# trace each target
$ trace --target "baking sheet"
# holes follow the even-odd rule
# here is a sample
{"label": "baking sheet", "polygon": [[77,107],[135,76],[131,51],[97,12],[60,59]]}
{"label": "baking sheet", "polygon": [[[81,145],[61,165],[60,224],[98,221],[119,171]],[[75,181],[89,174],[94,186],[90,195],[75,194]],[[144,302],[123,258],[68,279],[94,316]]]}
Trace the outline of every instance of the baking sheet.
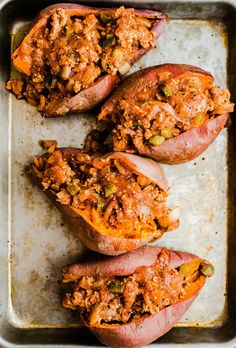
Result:
{"label": "baking sheet", "polygon": [[[24,172],[24,166],[37,154],[41,152],[38,143],[38,139],[57,139],[60,146],[81,146],[86,134],[95,124],[95,117],[88,113],[61,119],[43,119],[32,106],[17,100],[12,94],[10,98],[11,112],[11,175],[12,179],[11,190],[11,222],[12,260],[11,283],[12,317],[19,327],[60,326],[77,325],[77,321],[70,311],[60,307],[60,289],[61,269],[63,265],[76,260],[80,250],[80,244],[63,223],[61,216],[38,189],[32,186]],[[215,276],[208,280],[199,297],[178,325],[193,326],[211,326],[222,324],[225,314],[226,241],[226,208],[227,204],[226,187],[227,170],[226,165],[226,148],[227,134],[224,130],[207,152],[194,161],[183,165],[164,167],[171,189],[169,204],[181,206],[181,225],[179,229],[166,235],[156,244],[195,253],[215,264]],[[158,47],[147,54],[133,67],[132,71],[145,67],[166,62],[193,64],[210,71],[216,76],[216,84],[226,87],[227,36],[225,26],[216,22],[189,20],[171,20],[167,29],[158,42]],[[18,22],[13,30],[19,28]]]}
{"label": "baking sheet", "polygon": [[[38,10],[48,5],[42,1],[0,0],[0,36],[4,46],[0,53],[0,78],[3,88],[0,92],[1,125],[0,130],[0,164],[2,162],[0,180],[0,242],[3,247],[0,250],[1,277],[0,288],[0,346],[5,347],[44,346],[71,347],[75,344],[80,347],[95,346],[100,344],[86,329],[80,329],[80,324],[74,314],[60,306],[61,281],[61,269],[63,265],[75,261],[82,250],[80,243],[69,230],[59,213],[36,187],[32,186],[24,171],[25,164],[29,163],[33,156],[42,152],[38,145],[38,139],[57,139],[60,146],[82,146],[85,135],[95,124],[94,112],[62,119],[43,119],[34,108],[23,101],[18,101],[4,90],[4,82],[7,78],[7,71],[9,67],[10,35]],[[209,279],[199,296],[178,326],[158,341],[158,345],[166,344],[171,347],[178,343],[184,343],[188,348],[202,343],[202,347],[236,346],[236,327],[235,308],[236,280],[234,276],[236,248],[235,229],[236,185],[235,174],[236,170],[235,153],[236,149],[235,134],[235,121],[229,131],[223,130],[212,146],[198,159],[180,166],[163,166],[171,186],[169,206],[179,205],[181,209],[181,225],[179,229],[167,234],[156,244],[195,253],[211,261],[215,266],[215,276]],[[158,48],[149,53],[133,67],[132,71],[148,66],[166,62],[198,65],[214,74],[216,78],[216,83],[224,87],[230,82],[234,101],[236,93],[232,87],[235,74],[233,69],[236,55],[235,38],[235,10],[234,1],[224,0],[220,3],[200,1],[169,3],[165,0],[158,2],[151,0],[136,6],[154,9],[161,9],[175,19],[171,20],[165,32],[158,41]],[[134,7],[134,2],[128,0],[127,4]],[[12,21],[11,30],[7,22]],[[227,264],[231,265],[227,273]]]}

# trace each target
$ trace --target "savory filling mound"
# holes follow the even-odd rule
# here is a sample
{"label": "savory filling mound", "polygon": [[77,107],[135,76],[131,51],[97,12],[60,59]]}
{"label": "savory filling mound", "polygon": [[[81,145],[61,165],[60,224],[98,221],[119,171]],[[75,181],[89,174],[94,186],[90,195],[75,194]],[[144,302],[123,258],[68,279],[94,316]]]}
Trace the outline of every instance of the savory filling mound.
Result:
{"label": "savory filling mound", "polygon": [[81,151],[71,158],[67,160],[60,149],[57,150],[53,148],[49,153],[41,157],[34,159],[33,170],[39,178],[44,190],[50,190],[54,192],[57,197],[57,201],[64,205],[69,205],[73,208],[78,209],[78,213],[94,225],[105,234],[119,237],[132,238],[142,238],[151,234],[156,238],[160,238],[165,231],[174,229],[178,227],[179,221],[176,217],[175,207],[171,212],[166,205],[167,192],[162,191],[158,186],[149,179],[141,174],[134,173],[127,164],[123,163],[122,158],[109,159],[94,159],[86,153]]}
{"label": "savory filling mound", "polygon": [[156,18],[149,14],[147,19],[144,15],[136,15],[133,9],[127,9],[121,7],[115,11],[103,11],[99,14],[88,14],[84,16],[71,16],[63,9],[52,9],[46,26],[33,34],[31,42],[32,51],[28,52],[33,63],[30,71],[30,75],[20,79],[13,79],[7,82],[7,89],[11,90],[18,98],[26,98],[29,103],[33,105],[37,105],[39,110],[43,110],[48,102],[65,98],[70,98],[82,90],[91,86],[100,77],[106,74],[110,74],[114,75],[118,71],[122,74],[126,73],[129,68],[128,60],[133,57],[140,48],[149,48],[155,45],[155,34],[150,30]]}
{"label": "savory filling mound", "polygon": [[[158,83],[133,94],[125,99],[119,99],[111,113],[108,108],[104,107],[98,117],[101,121],[101,129],[106,128],[106,130],[93,132],[87,137],[86,144],[86,149],[92,151],[103,151],[101,144],[117,151],[122,151],[139,152],[145,145],[152,146],[156,146],[160,145],[165,141],[202,124],[208,120],[216,117],[219,115],[232,112],[234,108],[234,104],[230,103],[230,91],[222,89],[216,86],[212,86],[212,79],[208,77],[200,77],[187,74],[180,79],[174,78],[170,72],[160,72],[158,78]],[[109,126],[110,132],[106,131]]]}
{"label": "savory filling mound", "polygon": [[63,306],[71,309],[80,311],[90,326],[98,326],[102,324],[125,324],[139,319],[147,315],[157,313],[163,309],[178,302],[183,301],[197,293],[204,283],[206,276],[211,276],[214,271],[213,266],[199,259],[195,259],[188,263],[183,264],[179,267],[175,269],[168,268],[169,255],[169,251],[163,250],[159,255],[156,263],[149,267],[144,266],[137,268],[134,274],[120,277],[103,277],[99,276],[94,277],[86,276],[81,277],[77,280],[71,282],[72,290],[67,293],[63,301]]}

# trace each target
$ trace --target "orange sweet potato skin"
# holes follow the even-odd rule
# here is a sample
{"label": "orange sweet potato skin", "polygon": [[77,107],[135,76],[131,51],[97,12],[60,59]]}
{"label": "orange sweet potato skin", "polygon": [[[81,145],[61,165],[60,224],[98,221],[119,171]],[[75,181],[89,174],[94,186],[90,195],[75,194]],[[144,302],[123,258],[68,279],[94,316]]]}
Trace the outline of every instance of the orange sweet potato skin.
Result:
{"label": "orange sweet potato skin", "polygon": [[[62,214],[77,238],[87,247],[90,249],[105,255],[119,255],[138,248],[146,244],[154,238],[152,234],[147,235],[146,237],[141,239],[121,238],[109,236],[105,235],[99,231],[99,226],[94,226],[84,219],[75,208],[67,205],[63,205],[57,201],[57,198],[54,192],[46,189],[45,194],[58,209]],[[102,157],[107,158],[113,157],[117,158],[122,158],[125,164],[130,166],[133,171],[140,172],[142,173],[158,184],[164,191],[168,189],[168,185],[166,179],[162,170],[158,164],[152,160],[138,157],[138,156],[120,153],[114,153]],[[32,165],[28,167],[28,171],[32,180],[41,190],[42,188],[41,181],[35,172]],[[73,148],[60,148],[66,158],[68,159],[75,156],[81,150]],[[145,166],[146,164],[146,168],[142,169]]]}
{"label": "orange sweet potato skin", "polygon": [[[228,114],[220,115],[213,119],[207,121],[201,125],[185,132],[176,137],[167,140],[159,146],[153,146],[145,145],[139,152],[140,154],[151,158],[161,163],[172,164],[178,164],[190,161],[198,156],[207,149],[210,144],[214,141],[226,123],[230,115]],[[122,99],[128,99],[146,88],[150,86],[157,85],[158,81],[157,77],[160,72],[170,72],[177,78],[186,74],[196,75],[213,82],[213,78],[211,74],[195,66],[178,64],[165,64],[156,66],[140,70],[124,80],[122,84],[118,87],[105,103],[100,112],[107,111],[112,112],[116,106],[117,102]]]}
{"label": "orange sweet potato skin", "polygon": [[[95,82],[92,86],[81,91],[71,98],[65,98],[60,101],[50,103],[47,108],[42,111],[42,114],[46,117],[60,117],[75,112],[80,112],[92,109],[108,96],[109,94],[120,81],[120,77],[118,74],[112,75],[106,74]],[[108,15],[117,10],[115,9],[90,7],[71,3],[60,3],[47,7],[41,11],[34,21],[29,31],[17,49],[12,53],[12,63],[18,70],[29,76],[31,67],[33,63],[30,54],[33,49],[31,45],[31,40],[32,36],[45,26],[50,15],[51,10],[63,8],[70,16],[82,16],[93,13],[94,14],[103,13]],[[167,22],[167,16],[157,11],[141,10],[135,10],[136,15],[156,16],[157,22],[152,26],[151,31],[155,32],[157,39],[164,30]],[[144,55],[144,54],[150,50],[150,49],[141,49],[128,61],[131,65]]]}
{"label": "orange sweet potato skin", "polygon": [[[116,348],[121,347],[127,348],[140,347],[150,343],[169,331],[184,314],[196,297],[199,291],[191,297],[174,305],[169,306],[156,314],[150,315],[140,320],[126,324],[120,325],[114,325],[104,324],[98,327],[92,327],[83,319],[86,326],[98,337],[101,342],[110,347]],[[66,282],[75,280],[84,275],[91,276],[99,275],[100,276],[127,276],[133,274],[137,267],[144,266],[150,266],[156,262],[157,257],[161,251],[161,248],[150,246],[144,246],[144,247],[126,254],[112,258],[108,257],[98,261],[92,261],[69,265],[64,268],[64,281]],[[174,251],[170,251],[169,268],[177,268],[182,264],[190,261],[198,257],[192,254]]]}

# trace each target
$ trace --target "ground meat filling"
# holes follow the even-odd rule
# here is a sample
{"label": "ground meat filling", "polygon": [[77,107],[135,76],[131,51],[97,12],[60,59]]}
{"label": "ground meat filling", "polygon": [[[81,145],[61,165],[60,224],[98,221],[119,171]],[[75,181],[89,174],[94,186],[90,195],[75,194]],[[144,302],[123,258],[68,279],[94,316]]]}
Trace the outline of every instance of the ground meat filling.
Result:
{"label": "ground meat filling", "polygon": [[121,7],[110,14],[89,14],[83,17],[71,17],[62,9],[56,9],[52,10],[46,26],[33,35],[31,44],[33,49],[30,54],[33,63],[31,68],[30,75],[22,80],[10,80],[7,84],[7,89],[11,90],[18,98],[26,98],[28,102],[34,105],[38,105],[38,110],[43,110],[48,103],[64,98],[69,98],[92,85],[100,77],[106,74],[126,73],[128,68],[126,62],[141,48],[149,48],[153,46],[155,42],[155,35],[150,29],[156,18],[147,18],[136,15],[133,9],[127,9]]}
{"label": "ground meat filling", "polygon": [[160,238],[165,231],[177,228],[179,221],[176,219],[174,210],[170,211],[166,205],[167,192],[163,191],[146,177],[135,173],[119,159],[103,160],[93,159],[87,154],[81,151],[77,156],[67,161],[60,150],[55,150],[50,154],[34,159],[33,169],[40,179],[44,190],[53,190],[57,196],[57,199],[61,204],[70,205],[80,211],[81,215],[98,227],[106,234],[119,237],[134,238],[142,238],[151,234],[156,238]]}
{"label": "ground meat filling", "polygon": [[188,263],[183,264],[179,267],[175,269],[169,269],[168,264],[170,256],[168,250],[163,250],[159,255],[156,263],[148,268],[144,266],[137,268],[134,274],[123,277],[91,277],[87,276],[81,277],[77,280],[70,283],[72,287],[72,291],[67,293],[63,301],[63,306],[75,310],[79,310],[90,326],[98,326],[102,324],[125,324],[139,319],[147,315],[157,313],[164,308],[191,297],[198,292],[205,281],[205,277],[213,274],[213,266],[199,259],[195,259]]}
{"label": "ground meat filling", "polygon": [[[105,121],[105,127],[106,129],[108,123],[111,129],[109,135],[103,143],[108,147],[117,151],[135,151],[139,152],[145,145],[154,146],[160,145],[165,141],[202,124],[208,120],[216,117],[221,114],[232,112],[234,108],[234,104],[230,103],[230,94],[228,90],[224,90],[212,85],[212,78],[201,77],[187,75],[180,79],[173,78],[171,73],[164,72],[159,74],[159,83],[127,98],[118,101],[114,109],[111,114],[105,107],[99,115],[99,120]],[[87,137],[86,144],[86,149],[91,151],[95,150],[102,151],[101,144],[103,140],[99,140],[99,132],[93,132]],[[108,133],[100,132],[100,138],[104,137]],[[101,123],[102,128],[104,128],[104,124]]]}

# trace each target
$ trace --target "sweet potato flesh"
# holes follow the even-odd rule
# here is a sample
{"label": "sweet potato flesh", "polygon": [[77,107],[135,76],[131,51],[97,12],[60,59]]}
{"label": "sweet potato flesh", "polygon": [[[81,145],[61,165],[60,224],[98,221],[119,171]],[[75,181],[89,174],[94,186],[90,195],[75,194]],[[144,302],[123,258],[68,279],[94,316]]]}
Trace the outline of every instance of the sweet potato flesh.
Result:
{"label": "sweet potato flesh", "polygon": [[[160,145],[165,141],[193,128],[201,125],[208,120],[229,112],[233,111],[234,104],[230,103],[230,94],[228,90],[224,90],[216,86],[212,86],[212,77],[196,74],[194,75],[187,73],[179,77],[175,77],[169,72],[160,72],[157,77],[157,82],[148,86],[140,87],[138,92],[134,94],[132,90],[126,92],[123,99],[119,99],[112,111],[105,107],[102,110],[99,116],[99,120],[105,121],[105,127],[110,126],[110,136],[102,143],[95,140],[92,132],[87,138],[86,144],[87,150],[103,150],[104,145],[116,151],[140,152],[145,145],[154,146]],[[100,132],[101,138],[104,133]]]}
{"label": "sweet potato flesh", "polygon": [[127,9],[121,7],[115,11],[100,11],[100,13],[72,16],[65,10],[61,8],[51,10],[47,23],[31,35],[28,47],[28,52],[23,52],[31,62],[30,71],[25,68],[24,63],[17,60],[16,68],[28,75],[21,79],[8,81],[7,88],[19,98],[25,98],[30,104],[37,105],[39,111],[43,111],[47,105],[65,98],[68,99],[85,89],[93,85],[98,79],[106,74],[114,75],[118,71],[123,72],[127,63],[136,53],[141,48],[149,48],[153,46],[155,41],[155,34],[150,30],[154,21],[154,17],[148,18],[136,15],[133,9]]}
{"label": "sweet potato flesh", "polygon": [[202,273],[202,269],[207,266],[212,268],[212,266],[199,259],[194,259],[190,262],[182,265],[175,269],[168,268],[169,254],[168,250],[163,250],[159,255],[156,263],[149,267],[144,266],[137,268],[134,274],[123,277],[103,277],[99,276],[95,277],[83,276],[70,283],[72,289],[66,295],[63,301],[63,306],[71,309],[80,311],[90,326],[98,326],[104,324],[124,324],[138,320],[145,316],[157,313],[166,307],[185,300],[195,295],[204,284],[206,276]]}
{"label": "sweet potato flesh", "polygon": [[72,207],[81,216],[98,230],[103,233],[114,237],[137,238],[142,238],[152,234],[154,238],[160,238],[165,231],[173,229],[178,226],[179,220],[173,220],[171,211],[167,208],[166,203],[167,193],[163,191],[146,177],[141,174],[135,174],[129,166],[121,161],[123,159],[94,159],[84,152],[80,151],[68,161],[59,149],[53,151],[51,147],[50,154],[34,159],[33,169],[35,173],[41,181],[43,190],[51,190],[56,196],[58,201],[63,205]]}

